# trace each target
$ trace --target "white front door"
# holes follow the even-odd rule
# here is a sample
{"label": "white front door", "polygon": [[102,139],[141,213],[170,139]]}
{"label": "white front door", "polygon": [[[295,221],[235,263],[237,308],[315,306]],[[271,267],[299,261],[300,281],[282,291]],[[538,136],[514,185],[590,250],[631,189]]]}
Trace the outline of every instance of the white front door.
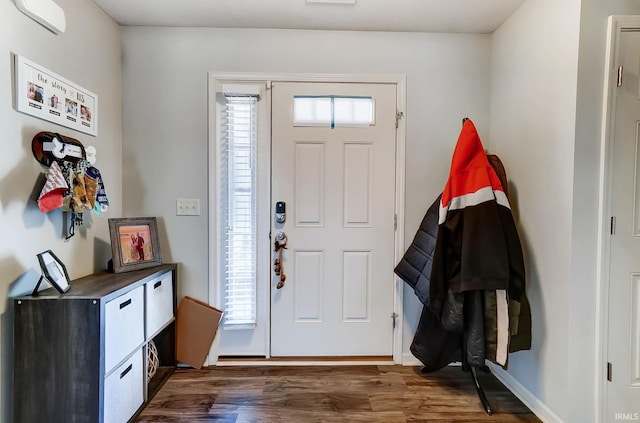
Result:
{"label": "white front door", "polygon": [[611,369],[607,392],[607,421],[640,420],[640,86],[640,32],[624,31],[620,35],[619,65],[623,66],[623,82],[616,92],[612,177],[612,214],[615,218],[615,232],[611,237],[610,247],[609,308],[608,359]]}
{"label": "white front door", "polygon": [[[285,233],[288,241],[283,253],[282,273],[286,275],[283,287],[277,289],[277,282],[282,279],[272,271],[271,298],[271,356],[392,356],[393,341],[395,164],[396,124],[396,84],[294,83],[274,82],[272,89],[272,198],[274,212],[276,201],[285,203],[286,219],[285,223],[272,222],[272,238],[281,230]],[[365,123],[369,98],[374,110],[372,124]],[[294,125],[294,97],[303,112]],[[339,111],[348,111],[347,122]],[[362,105],[366,113],[356,109]]]}

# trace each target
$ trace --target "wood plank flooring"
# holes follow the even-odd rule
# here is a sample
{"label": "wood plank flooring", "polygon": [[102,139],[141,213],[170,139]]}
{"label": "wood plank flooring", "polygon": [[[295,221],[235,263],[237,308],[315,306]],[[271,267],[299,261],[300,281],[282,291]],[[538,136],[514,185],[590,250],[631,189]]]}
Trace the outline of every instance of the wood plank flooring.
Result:
{"label": "wood plank flooring", "polygon": [[479,378],[494,410],[493,416],[488,416],[484,411],[476,393],[470,374],[463,372],[460,367],[449,367],[430,374],[421,374],[419,367],[365,365],[361,366],[270,366],[214,367],[200,370],[178,369],[171,377],[139,417],[137,422],[169,422],[192,423],[206,422],[237,423],[313,422],[322,423],[366,422],[371,423],[466,422],[540,422],[538,418],[489,373],[479,372]]}

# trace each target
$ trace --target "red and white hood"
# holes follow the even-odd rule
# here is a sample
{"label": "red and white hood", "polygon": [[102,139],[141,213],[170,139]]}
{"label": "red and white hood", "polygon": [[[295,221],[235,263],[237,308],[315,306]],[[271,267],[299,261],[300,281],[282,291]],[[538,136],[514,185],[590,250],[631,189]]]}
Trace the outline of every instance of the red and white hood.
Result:
{"label": "red and white hood", "polygon": [[439,225],[445,221],[448,211],[459,210],[489,201],[495,201],[499,204],[510,209],[509,202],[495,171],[488,161],[482,144],[474,124],[470,119],[466,119],[460,134],[453,154],[449,177],[444,189],[440,203],[439,218]]}

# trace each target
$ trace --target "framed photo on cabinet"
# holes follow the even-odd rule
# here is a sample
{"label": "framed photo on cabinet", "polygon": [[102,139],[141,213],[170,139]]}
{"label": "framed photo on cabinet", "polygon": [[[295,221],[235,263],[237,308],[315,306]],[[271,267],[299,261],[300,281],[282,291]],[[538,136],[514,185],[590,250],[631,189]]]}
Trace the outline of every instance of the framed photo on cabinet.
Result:
{"label": "framed photo on cabinet", "polygon": [[134,218],[110,218],[108,220],[112,251],[112,272],[118,273],[146,268],[162,264],[158,233],[157,228],[157,221],[155,217],[138,217]]}
{"label": "framed photo on cabinet", "polygon": [[32,293],[33,296],[39,295],[38,294],[39,287],[44,279],[61,294],[67,292],[71,287],[71,282],[65,265],[51,250],[47,250],[37,255],[40,267],[42,271],[42,275],[39,280]]}

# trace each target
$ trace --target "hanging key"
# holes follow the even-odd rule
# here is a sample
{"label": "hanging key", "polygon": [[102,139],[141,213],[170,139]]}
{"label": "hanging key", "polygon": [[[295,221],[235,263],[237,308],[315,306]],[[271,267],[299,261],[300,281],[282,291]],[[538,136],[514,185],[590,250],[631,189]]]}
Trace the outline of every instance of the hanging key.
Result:
{"label": "hanging key", "polygon": [[280,281],[277,283],[276,288],[281,289],[284,285],[286,278],[284,271],[283,262],[283,250],[286,249],[287,242],[287,238],[283,231],[279,231],[276,235],[274,243],[274,250],[276,254],[276,258],[274,260],[274,273],[280,277]]}

